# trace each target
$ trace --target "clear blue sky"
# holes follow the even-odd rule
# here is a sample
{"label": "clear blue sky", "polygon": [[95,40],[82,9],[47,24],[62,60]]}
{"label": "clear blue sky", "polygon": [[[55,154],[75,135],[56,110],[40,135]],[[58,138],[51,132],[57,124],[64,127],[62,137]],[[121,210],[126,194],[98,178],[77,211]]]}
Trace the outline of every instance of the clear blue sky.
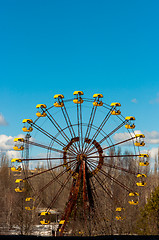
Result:
{"label": "clear blue sky", "polygon": [[4,126],[0,125],[0,134],[4,134],[8,136],[15,136],[21,132],[21,122],[23,118],[32,117],[34,113],[36,104],[41,103],[52,104],[54,94],[59,93],[63,93],[66,98],[71,98],[74,90],[84,90],[85,96],[90,97],[97,92],[103,93],[105,102],[109,104],[114,101],[119,101],[122,105],[121,110],[124,115],[134,115],[136,118],[136,127],[143,132],[147,131],[153,138],[152,130],[157,134],[155,145],[149,145],[149,148],[157,148],[159,141],[159,129],[158,125],[159,111],[159,16],[158,12],[159,6],[159,1],[136,0],[132,1],[122,0],[103,1],[73,0],[52,0],[42,1],[38,0],[19,1],[6,0],[0,2],[0,87],[1,91],[0,98],[0,111],[9,125]]}

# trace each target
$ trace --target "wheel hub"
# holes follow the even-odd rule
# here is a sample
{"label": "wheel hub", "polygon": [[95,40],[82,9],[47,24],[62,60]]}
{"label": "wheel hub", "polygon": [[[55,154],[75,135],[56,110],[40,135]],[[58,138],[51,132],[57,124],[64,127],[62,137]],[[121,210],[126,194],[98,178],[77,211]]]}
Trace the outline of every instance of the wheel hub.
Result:
{"label": "wheel hub", "polygon": [[[92,142],[92,144],[94,147],[98,152],[98,163],[95,167],[94,165],[94,169],[89,170],[89,177],[91,177],[96,174],[98,173],[98,172],[101,168],[103,164],[103,152],[102,148],[99,143],[95,140],[91,141],[93,140],[86,138],[85,141],[88,145],[89,144]],[[70,142],[63,148],[64,152],[63,153],[63,159],[64,165],[67,169],[67,171],[71,172],[72,176],[78,175],[78,172],[70,166],[69,161],[69,155],[67,155],[68,152],[70,148],[75,142],[79,142],[79,137],[75,137],[77,138],[72,138]],[[89,160],[90,156],[85,153],[78,153],[75,158],[76,159],[78,163],[87,162],[85,161]]]}
{"label": "wheel hub", "polygon": [[85,154],[78,154],[77,157],[77,161],[86,161],[87,159],[87,155]]}

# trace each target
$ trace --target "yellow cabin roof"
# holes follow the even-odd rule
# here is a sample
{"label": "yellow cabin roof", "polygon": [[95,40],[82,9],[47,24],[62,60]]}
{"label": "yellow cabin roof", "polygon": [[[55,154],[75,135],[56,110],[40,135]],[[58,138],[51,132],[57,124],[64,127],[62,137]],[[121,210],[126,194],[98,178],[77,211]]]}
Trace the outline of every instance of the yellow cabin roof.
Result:
{"label": "yellow cabin roof", "polygon": [[93,98],[98,97],[103,98],[103,95],[101,94],[95,94],[94,93]]}
{"label": "yellow cabin roof", "polygon": [[14,142],[21,141],[19,142],[24,142],[24,139],[22,138],[16,138],[15,137]]}
{"label": "yellow cabin roof", "polygon": [[40,107],[44,108],[48,107],[44,104],[38,104],[37,103],[36,108],[40,108]]}
{"label": "yellow cabin roof", "polygon": [[19,192],[25,192],[27,190],[24,188],[21,189],[18,187],[14,189],[16,190],[14,191]]}
{"label": "yellow cabin roof", "polygon": [[64,98],[64,95],[60,94],[56,94],[55,96],[54,94],[54,99],[61,97],[59,98]]}
{"label": "yellow cabin roof", "polygon": [[84,95],[83,91],[74,91],[73,95],[78,95],[79,94],[80,95]]}
{"label": "yellow cabin roof", "polygon": [[26,122],[30,123],[34,122],[30,119],[25,119],[21,122],[23,123],[27,123]]}
{"label": "yellow cabin roof", "polygon": [[48,224],[50,224],[50,220],[43,220],[39,222],[43,225]]}
{"label": "yellow cabin roof", "polygon": [[31,197],[27,198],[26,197],[25,201],[31,201],[31,200],[35,201],[35,199]]}
{"label": "yellow cabin roof", "polygon": [[135,137],[144,138],[145,138],[145,135],[143,134],[136,134]]}
{"label": "yellow cabin roof", "polygon": [[121,211],[126,209],[119,207],[115,209],[117,210],[115,211]]}
{"label": "yellow cabin roof", "polygon": [[60,224],[64,224],[65,222],[65,220],[62,220],[58,223]]}
{"label": "yellow cabin roof", "polygon": [[145,174],[138,174],[137,177],[147,177],[147,175]]}
{"label": "yellow cabin roof", "polygon": [[112,102],[110,106],[121,106],[121,104],[117,102],[113,102],[113,104]]}
{"label": "yellow cabin roof", "polygon": [[128,116],[124,119],[127,120],[135,120],[135,117],[131,116]]}
{"label": "yellow cabin roof", "polygon": [[21,179],[17,179],[16,178],[15,183],[25,182],[25,180]]}
{"label": "yellow cabin roof", "polygon": [[139,162],[139,166],[148,166],[149,164],[149,162],[145,161],[147,162]]}
{"label": "yellow cabin roof", "polygon": [[129,193],[129,196],[139,196],[139,193],[135,192],[133,193]]}
{"label": "yellow cabin roof", "polygon": [[43,216],[51,214],[50,212],[41,212],[40,216],[41,215],[43,215]]}
{"label": "yellow cabin roof", "polygon": [[25,207],[25,209],[30,211],[35,209],[35,207]]}
{"label": "yellow cabin roof", "polygon": [[10,161],[12,162],[22,162],[22,160],[17,158],[15,158]]}
{"label": "yellow cabin roof", "polygon": [[147,157],[148,159],[149,155],[147,154],[140,154],[139,157]]}

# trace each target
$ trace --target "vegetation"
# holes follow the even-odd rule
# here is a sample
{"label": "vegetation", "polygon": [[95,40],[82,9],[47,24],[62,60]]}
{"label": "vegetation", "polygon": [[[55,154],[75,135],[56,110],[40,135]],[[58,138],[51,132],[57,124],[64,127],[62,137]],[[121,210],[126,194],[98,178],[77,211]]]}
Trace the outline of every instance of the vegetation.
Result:
{"label": "vegetation", "polygon": [[[99,214],[97,214],[95,218],[90,216],[90,222],[88,234],[91,230],[91,235],[106,234],[133,234],[152,235],[159,234],[159,187],[158,156],[156,156],[155,166],[154,171],[147,170],[146,174],[148,175],[147,184],[139,193],[139,205],[135,206],[128,205],[129,197],[123,190],[116,187],[116,184],[109,179],[103,183],[107,187],[111,190],[112,200],[102,191],[102,186],[98,185],[96,189],[97,196],[99,200],[94,208],[100,208]],[[25,199],[31,191],[31,187],[27,186],[27,191],[23,194],[18,194],[14,191],[15,185],[15,178],[9,166],[9,162],[6,156],[2,156],[0,164],[0,204],[1,208],[0,223],[1,234],[5,234],[5,227],[12,229],[14,225],[19,226],[19,234],[32,234],[32,228],[35,224],[39,224],[39,218],[36,210],[30,211],[25,211]],[[129,188],[132,184],[136,180],[134,176],[130,174],[123,174],[123,172],[112,168],[107,168],[106,170],[108,174],[119,180],[126,183]],[[39,199],[37,207],[41,206],[45,207],[45,202],[49,201],[54,192],[57,188],[59,183],[54,183],[54,185],[47,189],[43,194],[41,203]],[[126,158],[121,160],[119,157],[117,160],[119,162],[121,167],[127,166],[132,171],[139,170],[137,165],[134,161],[134,164]],[[65,201],[68,197],[69,193],[69,189],[66,189],[58,202],[57,202],[55,207],[59,209],[63,209]],[[50,176],[46,174],[45,178],[40,174],[36,181],[37,186],[40,189],[43,183],[48,181]],[[70,225],[67,230],[68,232],[73,225],[74,224],[79,227],[79,231],[84,223],[83,223],[79,216],[80,221],[76,220],[76,223],[70,219]],[[118,207],[125,207],[121,215],[122,220],[117,221],[116,217],[117,213],[114,211]],[[114,158],[110,157],[108,160],[109,163],[114,164]],[[99,172],[100,179],[104,180],[104,176]],[[110,156],[114,154],[115,149],[110,151]],[[116,154],[120,155],[120,149],[118,149]]]}
{"label": "vegetation", "polygon": [[151,195],[146,204],[141,210],[140,216],[137,222],[137,229],[136,229],[138,234],[145,235],[158,235],[159,233],[159,185]]}

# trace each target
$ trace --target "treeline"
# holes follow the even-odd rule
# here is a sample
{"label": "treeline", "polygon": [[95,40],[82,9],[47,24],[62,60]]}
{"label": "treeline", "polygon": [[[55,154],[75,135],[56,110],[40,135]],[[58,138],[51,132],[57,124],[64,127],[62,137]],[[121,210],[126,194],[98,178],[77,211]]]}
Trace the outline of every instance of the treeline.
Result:
{"label": "treeline", "polygon": [[[148,166],[142,173],[146,174],[147,178],[146,181],[147,183],[145,187],[138,187],[139,197],[138,195],[139,204],[131,206],[128,202],[131,200],[127,190],[117,184],[113,179],[123,183],[128,188],[133,189],[136,182],[136,175],[130,173],[139,172],[139,165],[131,158],[110,157],[115,155],[120,157],[120,148],[116,152],[113,148],[109,154],[106,164],[102,168],[106,173],[108,177],[99,172],[96,176],[99,176],[91,179],[91,186],[93,194],[95,215],[89,216],[89,230],[87,234],[94,235],[127,234],[131,234],[152,235],[159,234],[159,190],[158,186],[159,182],[159,170],[158,166],[159,160],[159,156],[156,156],[155,163],[153,172]],[[0,207],[1,211],[0,218],[0,234],[5,234],[6,227],[11,231],[14,226],[19,226],[19,234],[32,234],[32,229],[35,224],[39,224],[39,218],[37,209],[41,207],[45,208],[47,203],[49,202],[62,182],[55,182],[44,191],[40,193],[40,197],[35,209],[28,211],[25,210],[26,203],[25,201],[26,197],[31,196],[33,192],[30,185],[26,186],[27,191],[23,194],[15,193],[15,177],[13,173],[10,169],[10,165],[6,156],[2,156],[0,160]],[[54,206],[62,211],[68,198],[71,185],[71,181],[59,199]],[[79,230],[84,232],[83,222],[78,215],[76,220],[71,219],[67,229],[68,233],[72,229],[72,225],[76,225],[74,232],[72,234],[77,235]],[[35,181],[33,185],[36,186],[36,190],[40,190],[43,185],[53,178],[47,173],[40,176],[31,181]],[[117,162],[122,168],[128,169],[128,173],[123,171],[110,166],[108,165],[115,166]],[[62,169],[55,171],[55,175],[59,173]],[[121,211],[116,211],[117,208],[121,208]],[[126,154],[130,154],[127,150]]]}

